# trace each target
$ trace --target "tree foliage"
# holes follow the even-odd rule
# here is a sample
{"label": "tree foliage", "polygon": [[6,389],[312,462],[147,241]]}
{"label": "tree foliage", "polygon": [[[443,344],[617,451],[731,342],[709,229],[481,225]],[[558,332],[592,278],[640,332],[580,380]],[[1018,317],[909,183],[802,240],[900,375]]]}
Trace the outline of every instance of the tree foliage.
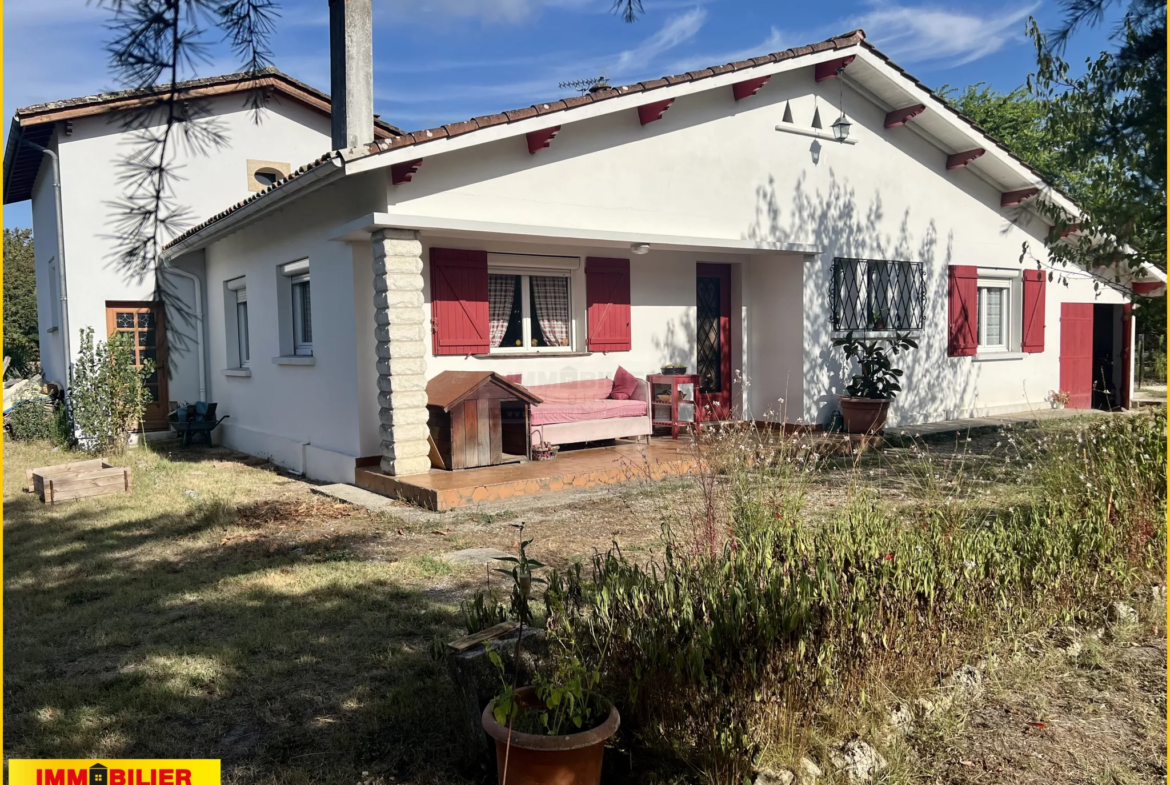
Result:
{"label": "tree foliage", "polygon": [[6,229],[3,239],[4,281],[3,301],[4,355],[11,358],[10,368],[25,377],[35,371],[40,361],[34,249],[31,229]]}
{"label": "tree foliage", "polygon": [[[1032,19],[1028,29],[1036,48],[1037,69],[1025,86],[1004,94],[979,83],[958,92],[945,85],[940,91],[955,106],[1081,206],[1086,215],[1072,218],[1047,194],[1038,199],[1037,208],[1056,225],[1046,242],[1049,258],[1056,264],[1095,272],[1110,280],[1120,270],[1154,267],[1166,270],[1166,67],[1165,6],[1146,0],[1134,0],[1112,38],[1113,48],[1087,61],[1079,74],[1062,57],[1064,45],[1080,27],[1102,23],[1106,9],[1117,0],[1067,0],[1064,24],[1046,35]],[[1139,331],[1165,334],[1165,311],[1161,301],[1138,297]],[[1063,240],[1060,235],[1075,222],[1081,231]]]}
{"label": "tree foliage", "polygon": [[[1082,26],[1100,24],[1108,7],[1118,0],[1065,0],[1066,22],[1049,37],[1032,20],[1029,30],[1037,51],[1037,72],[1029,78],[1029,90],[1047,105],[1046,128],[1059,145],[1063,166],[1077,177],[1070,187],[1073,195],[1084,207],[1089,216],[1077,220],[1083,232],[1068,242],[1049,241],[1049,252],[1056,260],[1090,269],[1113,266],[1138,270],[1146,266],[1166,270],[1166,121],[1167,114],[1166,5],[1157,0],[1131,0],[1124,18],[1111,37],[1116,48],[1088,61],[1083,73],[1077,76],[1062,56],[1064,44]],[[1139,331],[1165,334],[1165,305],[1160,299],[1138,298]]]}

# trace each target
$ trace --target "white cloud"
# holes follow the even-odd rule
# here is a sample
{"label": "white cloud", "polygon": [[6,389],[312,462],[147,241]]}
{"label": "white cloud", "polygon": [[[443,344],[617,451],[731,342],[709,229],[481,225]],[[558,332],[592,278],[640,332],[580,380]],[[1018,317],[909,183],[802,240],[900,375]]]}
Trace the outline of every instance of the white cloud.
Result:
{"label": "white cloud", "polygon": [[790,34],[772,27],[768,36],[761,42],[752,46],[731,51],[723,51],[715,54],[691,55],[674,61],[668,65],[667,70],[671,73],[679,73],[742,60],[782,50],[794,46],[810,43],[813,39],[796,39]]}
{"label": "white cloud", "polygon": [[421,3],[416,0],[383,0],[378,5],[380,10],[388,11],[395,20],[412,19],[431,19],[437,21],[455,19],[479,19],[488,22],[515,24],[532,18],[545,3],[540,0],[427,0]]}
{"label": "white cloud", "polygon": [[707,12],[703,7],[695,7],[686,13],[668,18],[661,29],[634,48],[622,52],[612,66],[612,75],[616,76],[637,72],[648,67],[655,59],[666,52],[692,40],[699,32],[706,20]]}
{"label": "white cloud", "polygon": [[897,62],[905,64],[946,60],[951,65],[963,65],[998,52],[1008,43],[1022,38],[1024,20],[1040,6],[1040,2],[1030,2],[1025,5],[995,9],[980,9],[976,12],[963,11],[935,4],[910,6],[887,2],[873,2],[868,11],[844,20],[830,35],[859,27],[865,29],[868,40]]}
{"label": "white cloud", "polygon": [[[539,77],[477,85],[462,83],[439,86],[411,87],[408,82],[402,82],[385,91],[379,90],[376,81],[376,98],[380,101],[413,105],[428,103],[443,104],[479,105],[486,99],[497,101],[512,100],[519,106],[562,96],[567,92],[556,87],[561,81],[597,75],[603,72],[613,81],[646,77],[645,72],[661,55],[693,39],[700,30],[706,18],[706,11],[699,6],[684,14],[668,18],[659,29],[636,46],[615,54],[571,59],[559,51],[531,58],[538,67]],[[499,104],[493,104],[484,111],[499,111]],[[386,69],[392,73],[396,68],[392,66]]]}

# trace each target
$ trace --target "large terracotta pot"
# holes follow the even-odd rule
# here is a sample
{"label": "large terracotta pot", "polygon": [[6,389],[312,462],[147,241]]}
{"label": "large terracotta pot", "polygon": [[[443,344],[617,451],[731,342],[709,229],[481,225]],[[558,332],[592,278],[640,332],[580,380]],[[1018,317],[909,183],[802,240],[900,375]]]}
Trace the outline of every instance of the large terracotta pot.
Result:
{"label": "large terracotta pot", "polygon": [[889,399],[880,399],[849,397],[842,396],[839,400],[841,410],[847,432],[857,434],[876,433],[883,429],[887,418],[890,403]]}
{"label": "large terracotta pot", "polygon": [[[605,742],[616,733],[620,723],[619,713],[612,705],[605,721],[597,727],[583,732],[553,737],[512,731],[510,751],[506,751],[509,737],[508,728],[499,724],[493,714],[494,700],[483,711],[482,722],[485,732],[494,739],[496,744],[498,781],[503,785],[599,785]],[[535,687],[523,687],[516,691],[517,700],[524,706],[538,705]],[[504,775],[505,758],[507,758],[507,778],[505,784]]]}

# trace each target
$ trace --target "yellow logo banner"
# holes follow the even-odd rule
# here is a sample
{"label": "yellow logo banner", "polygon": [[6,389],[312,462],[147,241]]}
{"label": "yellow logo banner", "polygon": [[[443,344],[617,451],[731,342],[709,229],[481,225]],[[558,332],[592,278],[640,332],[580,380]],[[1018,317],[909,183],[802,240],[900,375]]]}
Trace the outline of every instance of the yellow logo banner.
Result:
{"label": "yellow logo banner", "polygon": [[172,760],[154,759],[132,760],[107,759],[53,760],[9,760],[9,785],[221,785],[221,761],[212,759]]}

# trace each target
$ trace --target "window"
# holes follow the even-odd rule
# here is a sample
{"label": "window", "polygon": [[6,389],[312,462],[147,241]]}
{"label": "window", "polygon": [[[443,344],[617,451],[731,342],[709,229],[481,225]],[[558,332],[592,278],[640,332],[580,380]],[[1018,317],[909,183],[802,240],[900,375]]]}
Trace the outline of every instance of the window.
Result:
{"label": "window", "polygon": [[572,334],[570,280],[567,274],[553,271],[516,272],[497,271],[489,273],[489,331],[491,352],[518,352],[563,351],[571,348]]}
{"label": "window", "polygon": [[830,294],[833,331],[921,330],[923,326],[925,299],[925,282],[923,264],[914,262],[900,261],[835,258],[831,271]]}
{"label": "window", "polygon": [[280,318],[282,355],[305,356],[313,356],[313,340],[310,271],[309,259],[304,259],[283,265],[279,268],[278,285],[280,305],[278,311]]}
{"label": "window", "polygon": [[292,285],[294,340],[294,355],[312,355],[312,340],[311,301],[309,275],[293,278]]}
{"label": "window", "polygon": [[259,192],[273,185],[277,182],[288,177],[290,173],[290,164],[283,162],[247,159],[247,180],[249,192]]}
{"label": "window", "polygon": [[225,306],[228,366],[232,368],[247,368],[250,364],[250,346],[247,290],[245,277],[240,277],[225,282]]}
{"label": "window", "polygon": [[1011,281],[1007,279],[991,280],[981,279],[978,284],[977,300],[978,325],[977,330],[979,351],[1007,351],[1011,345]]}
{"label": "window", "polygon": [[250,355],[248,329],[248,314],[247,291],[245,287],[236,293],[237,334],[238,346],[241,367],[247,367],[250,363]]}
{"label": "window", "polygon": [[60,291],[60,279],[55,257],[48,261],[48,281],[49,299],[48,306],[47,331],[51,333],[59,330],[59,316],[61,312]]}
{"label": "window", "polygon": [[262,169],[255,172],[254,177],[258,184],[263,187],[269,187],[273,185],[282,178],[280,173],[271,169]]}

